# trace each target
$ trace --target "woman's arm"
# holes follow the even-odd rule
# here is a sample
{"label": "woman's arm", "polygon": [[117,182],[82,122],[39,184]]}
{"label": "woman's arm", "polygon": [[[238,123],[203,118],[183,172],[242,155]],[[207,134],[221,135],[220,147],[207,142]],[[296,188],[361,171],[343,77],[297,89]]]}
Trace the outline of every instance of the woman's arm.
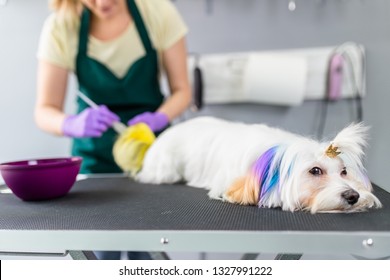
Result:
{"label": "woman's arm", "polygon": [[171,93],[171,95],[160,107],[157,111],[164,113],[168,116],[169,120],[176,118],[186,110],[190,104],[191,100],[191,90],[188,78],[187,61],[187,54],[185,37],[183,37],[170,48],[163,52],[162,57],[162,62],[166,72]]}
{"label": "woman's arm", "polygon": [[68,78],[68,70],[54,65],[46,61],[40,60],[38,65],[37,84],[37,97],[35,107],[35,121],[39,128],[47,132],[57,135],[62,135],[62,125],[66,116],[63,111],[63,107],[66,93]]}

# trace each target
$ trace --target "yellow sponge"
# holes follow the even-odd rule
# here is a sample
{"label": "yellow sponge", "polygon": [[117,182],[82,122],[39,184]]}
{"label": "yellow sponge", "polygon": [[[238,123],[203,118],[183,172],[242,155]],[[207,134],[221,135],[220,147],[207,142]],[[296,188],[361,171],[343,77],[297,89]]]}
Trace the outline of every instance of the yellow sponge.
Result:
{"label": "yellow sponge", "polygon": [[133,176],[141,169],[143,161],[145,154],[156,138],[154,134],[151,130],[145,123],[139,123],[134,125],[127,128],[119,137],[116,141],[113,147],[113,153],[114,159],[117,164],[123,171],[128,172]]}

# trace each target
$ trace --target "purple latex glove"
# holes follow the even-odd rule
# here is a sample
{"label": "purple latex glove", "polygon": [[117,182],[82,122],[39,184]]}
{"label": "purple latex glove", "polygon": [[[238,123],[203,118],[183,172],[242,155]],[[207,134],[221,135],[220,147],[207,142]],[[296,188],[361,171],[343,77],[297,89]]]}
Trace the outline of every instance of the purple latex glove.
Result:
{"label": "purple latex glove", "polygon": [[140,114],[129,120],[127,124],[130,126],[141,122],[147,124],[153,132],[161,131],[163,129],[169,124],[169,120],[167,115],[163,113],[159,112],[153,112],[155,113],[150,112],[147,112]]}
{"label": "purple latex glove", "polygon": [[80,113],[76,115],[69,116],[65,119],[62,128],[63,135],[74,138],[91,137],[100,137],[107,129],[111,127],[114,122],[119,121],[119,117],[108,109],[106,106],[102,105],[96,108],[88,108],[84,110]]}

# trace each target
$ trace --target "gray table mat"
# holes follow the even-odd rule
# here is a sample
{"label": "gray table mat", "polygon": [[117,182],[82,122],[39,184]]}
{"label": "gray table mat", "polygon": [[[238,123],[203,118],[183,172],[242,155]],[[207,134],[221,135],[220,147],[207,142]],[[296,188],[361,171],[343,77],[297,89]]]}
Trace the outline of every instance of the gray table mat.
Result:
{"label": "gray table mat", "polygon": [[242,206],[209,199],[205,190],[194,188],[179,184],[171,185],[150,185],[137,183],[127,178],[94,178],[76,182],[71,191],[64,197],[46,201],[26,202],[21,200],[12,194],[0,194],[0,230],[216,230],[269,231],[390,231],[390,194],[384,190],[375,186],[375,193],[383,204],[384,208],[361,213],[317,214],[313,215],[305,212],[288,212],[277,209],[266,209],[253,206]]}

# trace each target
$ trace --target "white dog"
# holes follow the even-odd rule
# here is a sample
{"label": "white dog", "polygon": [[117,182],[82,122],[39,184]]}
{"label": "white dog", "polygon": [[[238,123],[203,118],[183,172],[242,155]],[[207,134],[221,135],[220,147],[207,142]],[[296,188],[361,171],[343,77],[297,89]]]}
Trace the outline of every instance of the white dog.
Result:
{"label": "white dog", "polygon": [[380,201],[371,193],[372,187],[362,165],[363,149],[366,144],[367,128],[361,124],[353,124],[340,131],[331,143],[322,143],[278,129],[259,124],[252,125],[227,121],[211,117],[199,117],[176,125],[168,129],[158,137],[156,141],[147,152],[143,164],[142,170],[135,176],[139,182],[159,184],[185,181],[190,186],[208,189],[210,198],[246,205],[257,205],[261,207],[279,207],[288,211],[306,210],[312,213],[321,212],[354,212],[381,207]]}

